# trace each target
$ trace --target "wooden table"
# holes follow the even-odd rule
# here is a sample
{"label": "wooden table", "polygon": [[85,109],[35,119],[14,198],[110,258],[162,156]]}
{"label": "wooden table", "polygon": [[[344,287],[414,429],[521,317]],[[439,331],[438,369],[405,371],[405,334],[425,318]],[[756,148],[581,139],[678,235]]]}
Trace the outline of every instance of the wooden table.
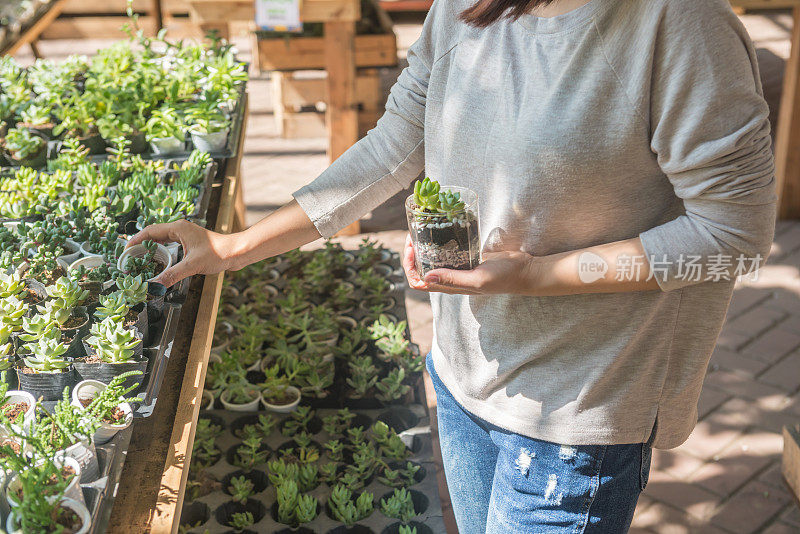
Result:
{"label": "wooden table", "polygon": [[66,0],[53,0],[49,6],[48,10],[43,14],[27,29],[23,31],[16,41],[12,43],[4,49],[0,50],[0,54],[5,55],[14,55],[20,48],[26,44],[30,45],[35,57],[40,57],[37,49],[35,43],[41,33],[56,19],[63,9]]}
{"label": "wooden table", "polygon": [[[169,362],[154,411],[148,419],[136,419],[107,532],[115,534],[175,533],[178,529],[192,449],[221,291],[224,272],[213,276],[195,277],[182,310]],[[244,226],[244,204],[242,200],[241,164],[246,126],[246,119],[240,134],[238,155],[226,161],[222,182],[214,187],[207,220],[215,222],[214,227],[217,232],[228,233]],[[245,101],[245,118],[249,108]]]}

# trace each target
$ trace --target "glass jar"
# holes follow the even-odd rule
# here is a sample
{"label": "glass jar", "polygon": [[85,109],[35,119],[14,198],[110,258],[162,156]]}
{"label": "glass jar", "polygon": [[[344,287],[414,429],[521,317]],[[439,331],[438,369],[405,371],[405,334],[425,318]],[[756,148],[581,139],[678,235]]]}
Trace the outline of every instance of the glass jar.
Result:
{"label": "glass jar", "polygon": [[410,195],[405,202],[409,231],[411,236],[415,254],[416,268],[422,278],[431,270],[440,268],[464,270],[474,269],[480,262],[480,243],[478,197],[475,192],[467,188],[441,186],[441,192],[451,191],[459,194],[464,206],[462,210],[448,214],[434,213],[420,210],[414,200],[414,194]]}

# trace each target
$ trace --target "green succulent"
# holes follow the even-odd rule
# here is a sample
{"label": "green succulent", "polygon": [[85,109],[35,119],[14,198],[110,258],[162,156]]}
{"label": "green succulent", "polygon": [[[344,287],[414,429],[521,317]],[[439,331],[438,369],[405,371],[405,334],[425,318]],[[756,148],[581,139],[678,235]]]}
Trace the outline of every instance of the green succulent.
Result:
{"label": "green succulent", "polygon": [[424,179],[415,183],[414,192],[414,201],[422,211],[437,212],[439,208],[439,198],[440,184],[436,181],[426,177]]}
{"label": "green succulent", "polygon": [[24,358],[24,364],[29,368],[34,370],[38,373],[54,373],[61,372],[69,366],[70,362],[61,356],[67,352],[67,346],[56,339],[46,337],[42,337],[36,342],[25,345],[32,355]]}
{"label": "green succulent", "polygon": [[145,302],[147,298],[148,282],[144,281],[141,275],[134,276],[128,275],[123,275],[115,280],[118,292],[122,293],[128,306],[132,307],[140,303]]}
{"label": "green succulent", "polygon": [[133,329],[126,329],[121,322],[112,317],[108,317],[98,323],[94,323],[90,330],[90,336],[85,339],[86,343],[95,350],[98,356],[106,363],[127,363],[134,362],[134,350],[141,341]]}
{"label": "green succulent", "polygon": [[83,303],[89,294],[89,291],[81,288],[76,278],[63,276],[56,280],[54,284],[46,287],[47,295],[56,301],[54,306],[63,309],[70,310]]}
{"label": "green succulent", "polygon": [[107,295],[101,295],[99,298],[99,305],[94,314],[99,320],[103,321],[110,318],[116,321],[121,321],[126,317],[130,310],[129,304],[124,291],[119,290]]}

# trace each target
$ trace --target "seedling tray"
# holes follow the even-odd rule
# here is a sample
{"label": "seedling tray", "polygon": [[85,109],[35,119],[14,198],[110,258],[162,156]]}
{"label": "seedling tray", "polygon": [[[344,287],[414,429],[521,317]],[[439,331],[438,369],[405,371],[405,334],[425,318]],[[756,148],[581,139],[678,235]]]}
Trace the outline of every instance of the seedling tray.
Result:
{"label": "seedling tray", "polygon": [[[378,410],[350,410],[358,415],[359,423],[366,427],[379,420],[384,421],[395,429],[412,452],[407,460],[421,466],[416,483],[408,487],[420,512],[412,521],[425,526],[418,526],[418,534],[432,533],[441,534],[445,532],[433,457],[430,423],[426,408],[421,403],[402,406],[393,406]],[[219,461],[204,470],[222,482],[223,488],[184,505],[181,517],[181,525],[203,523],[187,532],[217,534],[231,531],[231,527],[219,522],[224,517],[226,505],[232,501],[225,489],[230,478],[246,472],[228,462],[228,453],[242,442],[232,432],[257,419],[259,413],[245,413],[222,410],[212,410],[201,413],[201,418],[210,418],[213,423],[223,427],[223,432],[216,440],[216,447],[222,451]],[[276,501],[276,488],[268,481],[265,463],[249,473],[267,485],[249,499],[257,522],[243,532],[287,533],[292,530],[289,526],[278,522],[274,505]],[[380,511],[380,500],[393,492],[394,488],[381,484],[375,475],[362,491],[373,493],[375,507],[371,515],[356,524],[358,529],[351,532],[383,534],[396,531],[397,519],[387,517]],[[313,521],[299,526],[298,533],[330,533],[349,532],[343,524],[328,515],[326,504],[330,491],[329,484],[321,483],[308,493],[319,500],[319,514]],[[269,460],[277,458],[275,451],[291,440],[276,430],[264,442],[271,451]],[[320,446],[333,437],[321,429],[311,437],[321,448],[320,464],[328,461],[328,453]],[[316,417],[320,419],[337,411],[330,409],[316,410]],[[272,414],[277,420],[276,429],[291,416]]]}

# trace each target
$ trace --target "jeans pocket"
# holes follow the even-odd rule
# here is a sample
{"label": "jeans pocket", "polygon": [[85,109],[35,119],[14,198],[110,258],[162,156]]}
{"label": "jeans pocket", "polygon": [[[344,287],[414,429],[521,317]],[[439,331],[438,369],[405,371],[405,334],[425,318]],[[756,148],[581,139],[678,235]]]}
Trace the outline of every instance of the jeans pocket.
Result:
{"label": "jeans pocket", "polygon": [[641,446],[640,482],[640,490],[644,491],[649,480],[652,455],[652,446],[644,442]]}

